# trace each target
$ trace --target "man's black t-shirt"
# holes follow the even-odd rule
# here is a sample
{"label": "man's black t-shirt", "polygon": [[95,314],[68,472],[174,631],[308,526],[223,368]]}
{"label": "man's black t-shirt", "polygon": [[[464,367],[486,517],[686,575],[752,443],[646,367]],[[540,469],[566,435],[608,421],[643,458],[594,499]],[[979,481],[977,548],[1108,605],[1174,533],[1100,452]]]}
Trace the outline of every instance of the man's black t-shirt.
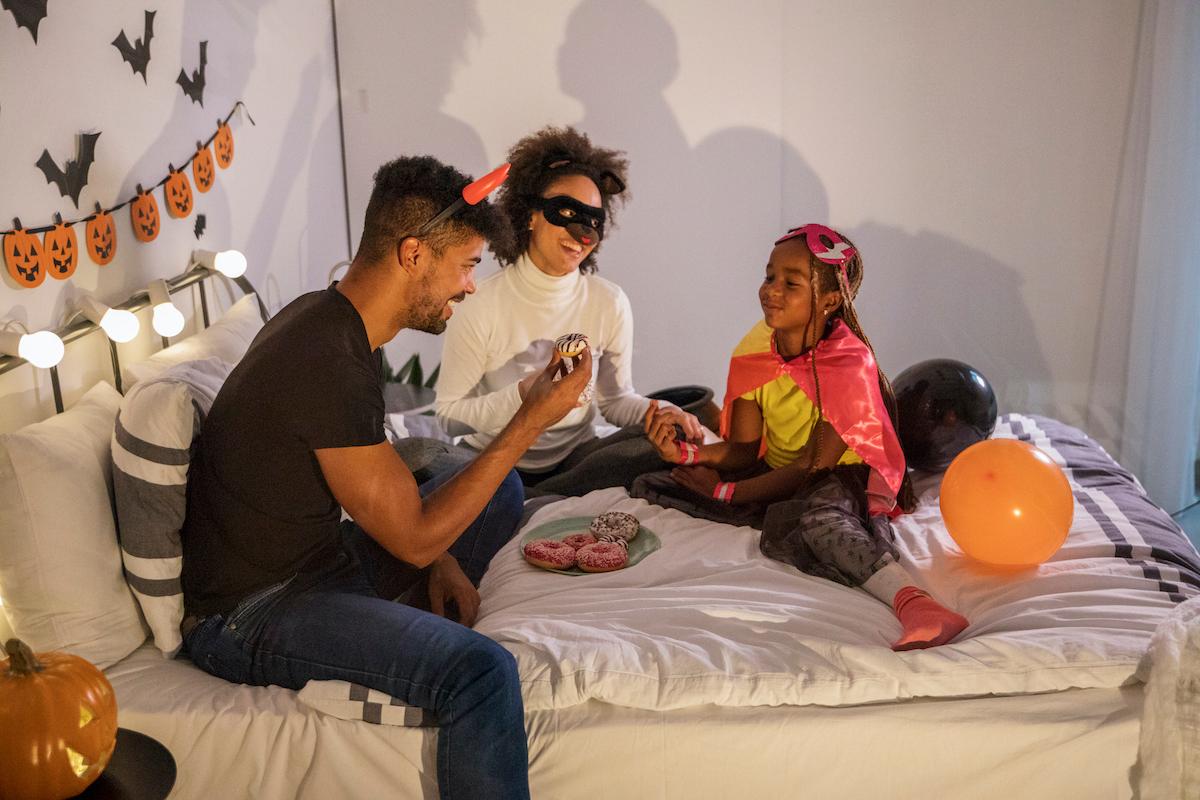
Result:
{"label": "man's black t-shirt", "polygon": [[222,387],[204,424],[188,476],[188,508],[183,533],[183,585],[188,612],[201,616],[228,611],[250,593],[319,565],[338,547],[341,510],[325,482],[313,450],[324,448],[372,445],[385,441],[380,354],[372,352],[362,319],[350,301],[333,287],[299,297],[266,324]]}

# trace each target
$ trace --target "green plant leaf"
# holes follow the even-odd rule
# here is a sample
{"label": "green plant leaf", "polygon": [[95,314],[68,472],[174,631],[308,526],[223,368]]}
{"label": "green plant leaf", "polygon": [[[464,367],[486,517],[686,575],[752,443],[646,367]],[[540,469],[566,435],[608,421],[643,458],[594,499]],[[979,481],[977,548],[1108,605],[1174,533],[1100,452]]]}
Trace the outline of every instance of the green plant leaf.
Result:
{"label": "green plant leaf", "polygon": [[435,388],[436,383],[440,373],[440,363],[439,363],[426,381],[424,386],[431,389]]}

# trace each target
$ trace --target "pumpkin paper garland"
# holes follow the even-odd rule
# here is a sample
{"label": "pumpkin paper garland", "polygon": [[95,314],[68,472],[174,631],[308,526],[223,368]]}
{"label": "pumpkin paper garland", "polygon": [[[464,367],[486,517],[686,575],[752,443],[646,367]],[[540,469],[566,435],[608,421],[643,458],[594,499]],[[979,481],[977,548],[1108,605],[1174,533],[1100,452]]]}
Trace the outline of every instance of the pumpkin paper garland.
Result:
{"label": "pumpkin paper garland", "polygon": [[44,265],[48,274],[58,280],[65,280],[74,274],[77,264],[78,248],[76,234],[72,225],[64,224],[60,213],[55,213],[55,226],[44,234]]}
{"label": "pumpkin paper garland", "polygon": [[19,219],[14,219],[14,230],[5,235],[2,243],[5,264],[11,277],[23,288],[33,288],[41,285],[45,278],[44,254],[41,240],[35,234],[25,231],[22,227]]}
{"label": "pumpkin paper garland", "polygon": [[135,238],[143,242],[153,241],[158,235],[160,224],[159,210],[153,194],[145,192],[141,184],[137,184],[137,195],[130,203],[130,218]]}
{"label": "pumpkin paper garland", "polygon": [[103,210],[97,202],[94,216],[87,222],[85,230],[85,242],[88,253],[92,261],[101,267],[110,263],[115,255],[117,243],[115,226],[111,214]]}
{"label": "pumpkin paper garland", "polygon": [[206,193],[213,185],[215,178],[215,170],[212,153],[209,147],[198,141],[196,152],[193,158],[192,167],[192,173],[196,188],[201,193]]}
{"label": "pumpkin paper garland", "polygon": [[117,728],[117,707],[112,687],[99,669],[82,658],[62,652],[34,654],[24,642],[11,638],[4,646],[10,658],[0,661],[0,765],[0,797],[30,800],[61,800],[81,793],[98,778],[108,764],[115,747]]}
{"label": "pumpkin paper garland", "polygon": [[173,165],[169,165],[169,174],[164,186],[164,196],[168,213],[172,218],[181,219],[190,215],[193,204],[193,194],[186,173],[175,169]]}
{"label": "pumpkin paper garland", "polygon": [[213,143],[217,164],[223,169],[228,168],[232,162],[234,155],[234,142],[229,124],[218,120],[218,129],[214,138]]}

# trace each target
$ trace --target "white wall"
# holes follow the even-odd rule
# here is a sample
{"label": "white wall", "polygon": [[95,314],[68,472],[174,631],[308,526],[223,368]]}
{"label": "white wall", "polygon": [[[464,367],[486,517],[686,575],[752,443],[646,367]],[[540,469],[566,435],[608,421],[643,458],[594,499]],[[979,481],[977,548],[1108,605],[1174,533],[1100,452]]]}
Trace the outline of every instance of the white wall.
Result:
{"label": "white wall", "polygon": [[[979,367],[995,384],[1003,409],[1048,413],[1081,424],[1090,386],[1096,323],[1132,82],[1139,6],[1126,0],[995,3],[952,0],[698,3],[679,0],[584,0],[572,2],[438,3],[338,0],[353,240],[357,237],[374,167],[399,153],[428,151],[475,173],[500,160],[515,138],[546,123],[578,124],[599,143],[629,151],[633,199],[599,257],[601,274],[620,282],[632,299],[636,322],[635,383],[641,391],[697,381],[723,390],[726,355],[758,314],[755,290],[774,235],[801,221],[826,218],[855,237],[865,253],[866,279],[858,304],[867,331],[892,375],[924,357],[956,357]],[[439,344],[433,338],[411,333],[393,346],[437,358]]]}
{"label": "white wall", "polygon": [[[119,237],[116,260],[99,268],[84,255],[72,279],[62,282],[48,279],[36,289],[19,289],[5,276],[0,289],[0,319],[19,319],[31,328],[58,327],[78,292],[90,291],[109,303],[120,302],[153,279],[181,273],[193,248],[239,248],[248,255],[248,276],[274,310],[304,291],[322,287],[330,264],[347,256],[331,7],[328,0],[284,0],[158,3],[146,82],[133,73],[110,43],[123,28],[133,38],[142,36],[144,3],[123,0],[100,3],[51,3],[35,44],[28,31],[17,27],[10,12],[0,12],[0,229],[7,229],[16,215],[27,228],[48,223],[56,210],[69,220],[85,216],[97,201],[108,207],[133,194],[136,183],[153,184],[166,174],[167,163],[184,161],[240,98],[257,124],[234,117],[235,159],[229,170],[218,170],[216,185],[208,194],[195,193],[196,211],[186,220],[166,219],[156,241],[144,245],[133,240],[126,208],[114,215]],[[26,366],[0,377],[0,431],[13,429],[53,411],[48,373]],[[34,166],[44,147],[61,162],[74,153],[76,133],[99,130],[95,161],[77,209]],[[106,350],[97,333],[70,346],[61,369],[67,405],[96,380],[110,380]],[[197,68],[199,40],[209,40],[204,107],[192,103],[174,82],[181,67]],[[144,312],[142,337],[119,348],[124,362],[143,356],[158,346]],[[207,230],[199,241],[193,234],[196,212],[207,216]],[[183,294],[177,301],[190,315],[190,304]]]}

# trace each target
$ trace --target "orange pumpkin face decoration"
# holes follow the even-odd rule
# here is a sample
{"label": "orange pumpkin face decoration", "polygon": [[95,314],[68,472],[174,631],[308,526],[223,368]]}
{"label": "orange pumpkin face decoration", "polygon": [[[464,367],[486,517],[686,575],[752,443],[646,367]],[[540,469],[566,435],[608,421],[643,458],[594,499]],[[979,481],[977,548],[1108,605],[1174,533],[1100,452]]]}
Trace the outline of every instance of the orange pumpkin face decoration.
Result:
{"label": "orange pumpkin face decoration", "polygon": [[92,219],[87,222],[85,230],[85,244],[90,258],[98,265],[103,266],[112,261],[116,251],[116,233],[111,214],[103,211],[97,203],[95,213]]}
{"label": "orange pumpkin face decoration", "polygon": [[44,263],[47,273],[55,279],[64,280],[72,276],[76,268],[78,252],[77,239],[73,226],[64,225],[61,214],[55,213],[55,227],[46,232],[44,238]]}
{"label": "orange pumpkin face decoration", "polygon": [[117,730],[117,711],[113,689],[101,671],[82,658],[64,653],[43,653],[35,656],[27,645],[12,638],[4,645],[10,657],[0,662],[0,715],[4,722],[0,734],[0,797],[48,800],[73,796],[83,791],[100,776],[113,754]]}
{"label": "orange pumpkin face decoration", "polygon": [[212,187],[215,177],[215,169],[211,149],[197,141],[197,150],[192,163],[192,173],[197,191],[205,193]]}
{"label": "orange pumpkin face decoration", "polygon": [[130,217],[134,235],[139,241],[146,242],[153,241],[159,233],[160,219],[157,203],[152,193],[146,193],[139,183],[137,189],[137,196],[130,202]]}
{"label": "orange pumpkin face decoration", "polygon": [[16,283],[23,288],[33,288],[42,284],[46,274],[44,254],[42,242],[37,235],[24,231],[21,226],[19,220],[15,220],[14,231],[5,235],[2,244],[5,263],[9,273]]}
{"label": "orange pumpkin face decoration", "polygon": [[187,217],[192,212],[193,202],[193,195],[186,173],[175,170],[173,166],[169,166],[169,175],[164,187],[164,195],[168,214],[172,217],[179,219]]}
{"label": "orange pumpkin face decoration", "polygon": [[218,129],[213,141],[213,145],[217,163],[222,169],[229,167],[232,162],[234,155],[234,143],[231,130],[227,124],[222,122],[218,121]]}

